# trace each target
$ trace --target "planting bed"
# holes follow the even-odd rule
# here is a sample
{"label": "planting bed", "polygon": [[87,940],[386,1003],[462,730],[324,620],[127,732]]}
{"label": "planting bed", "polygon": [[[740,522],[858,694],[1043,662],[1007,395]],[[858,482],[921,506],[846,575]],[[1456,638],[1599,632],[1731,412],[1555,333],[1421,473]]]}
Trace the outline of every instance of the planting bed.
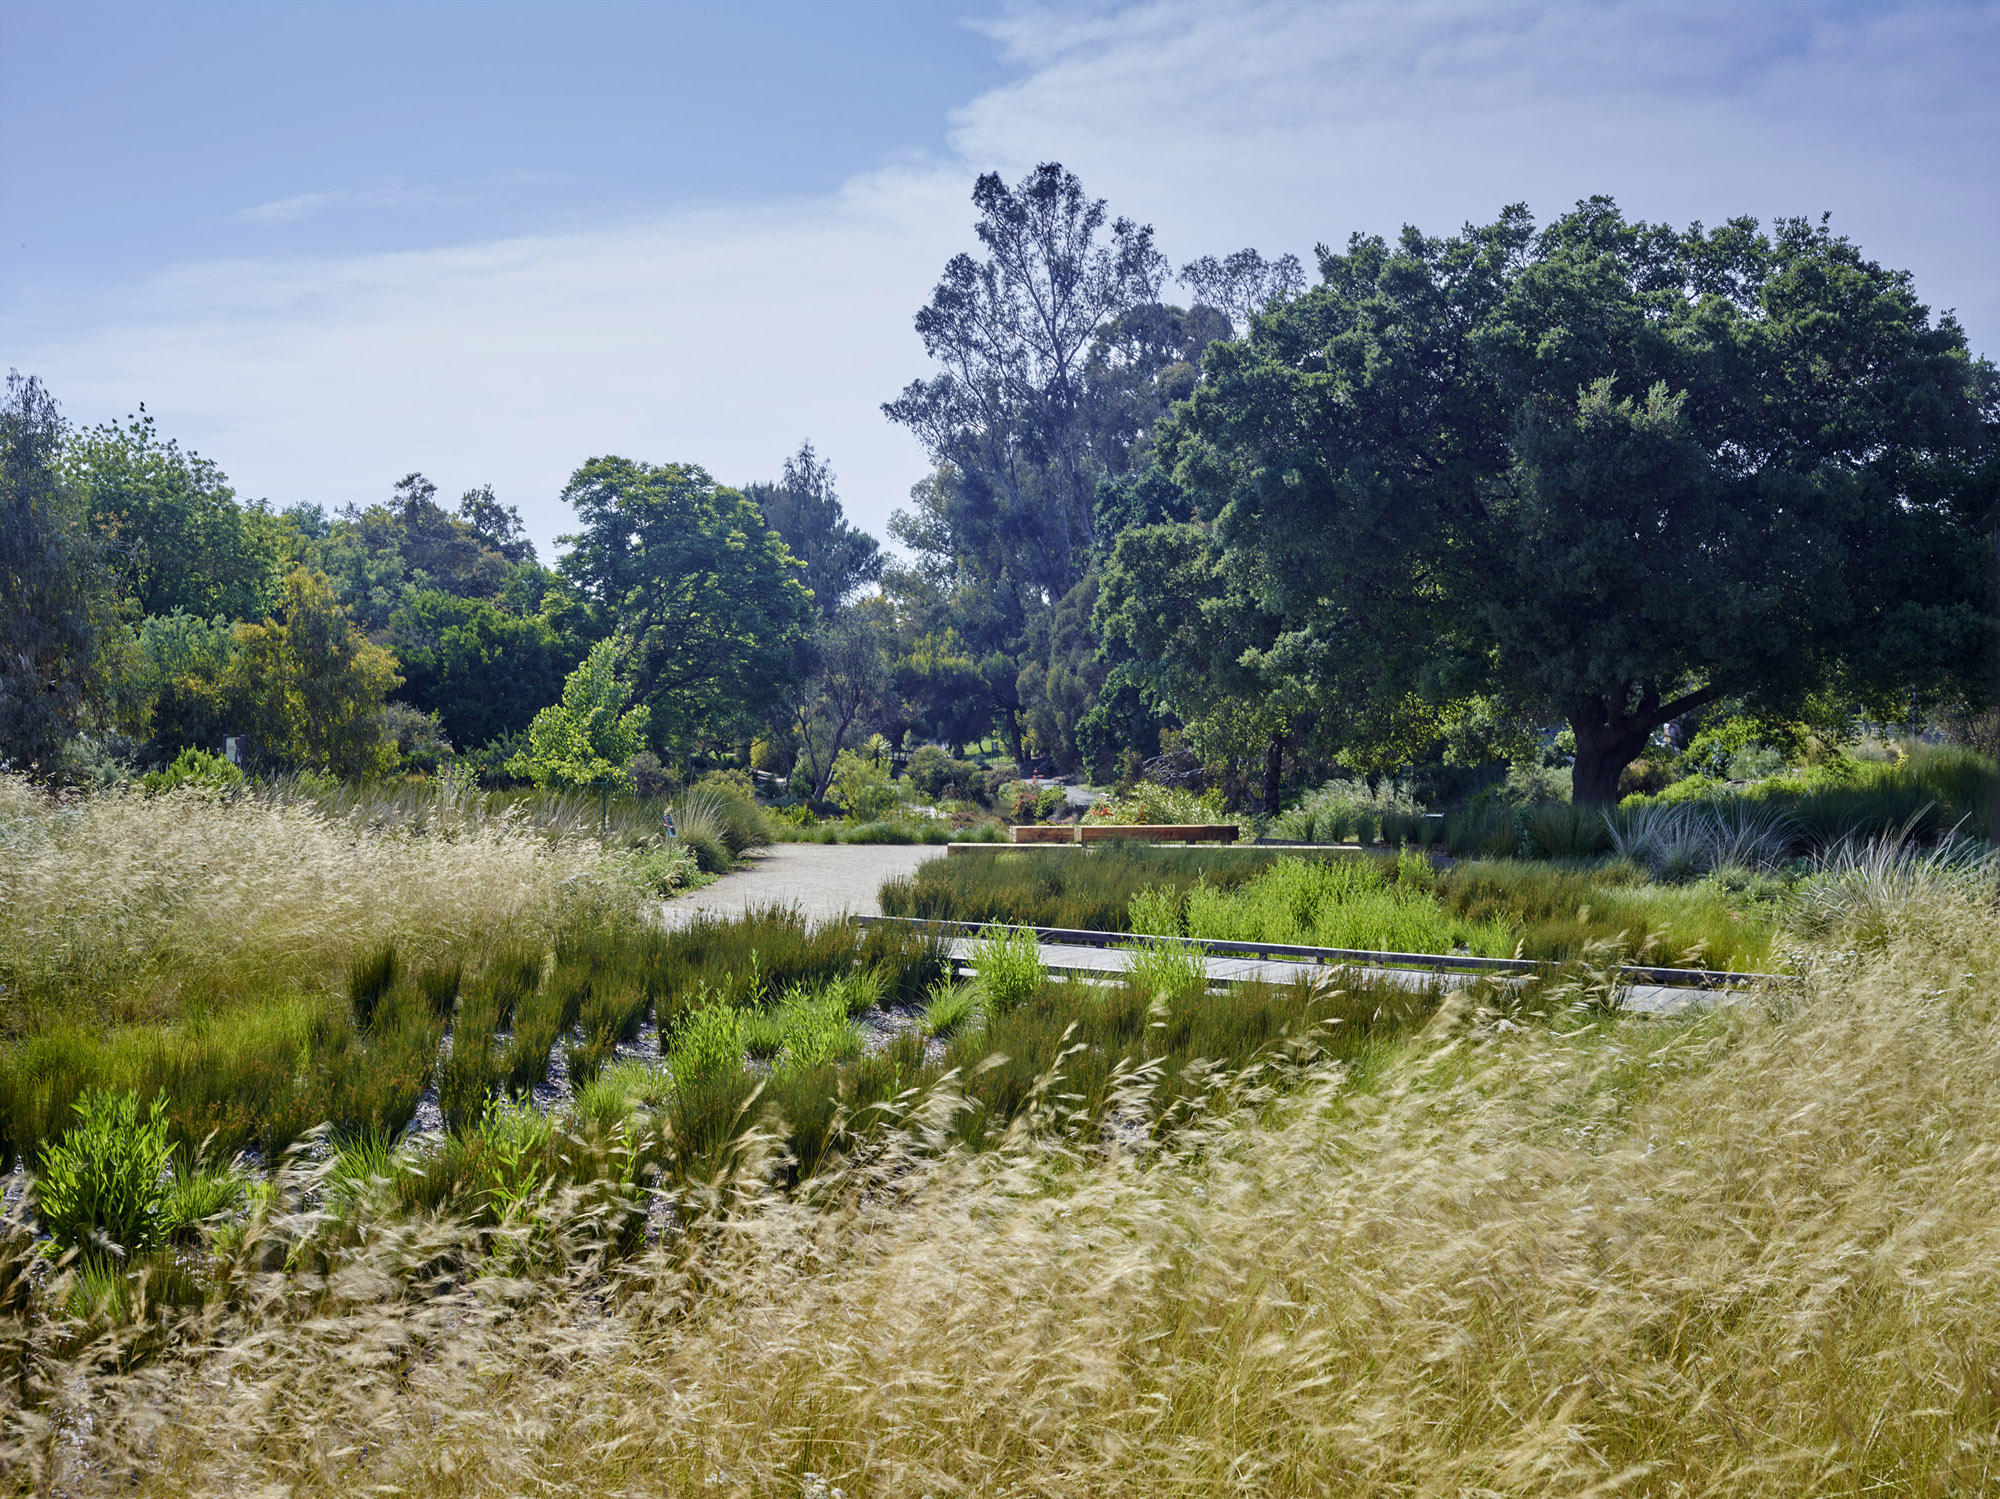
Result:
{"label": "planting bed", "polygon": [[1629,862],[1580,867],[1510,861],[1473,861],[1439,872],[1423,854],[1302,856],[1280,849],[1212,853],[1161,849],[1027,850],[933,863],[883,888],[882,909],[888,915],[1331,947],[1526,958],[1563,962],[1613,947],[1651,964],[1756,971],[1769,961],[1772,922],[1769,902],[1714,882],[1676,886],[1656,884]]}

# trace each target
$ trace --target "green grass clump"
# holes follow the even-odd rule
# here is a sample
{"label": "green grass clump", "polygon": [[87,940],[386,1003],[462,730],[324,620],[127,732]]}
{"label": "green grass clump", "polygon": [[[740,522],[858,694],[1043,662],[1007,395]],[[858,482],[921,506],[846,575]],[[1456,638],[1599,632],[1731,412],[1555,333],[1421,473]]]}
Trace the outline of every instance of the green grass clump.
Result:
{"label": "green grass clump", "polygon": [[774,1060],[779,1071],[819,1068],[861,1055],[862,1037],[849,1015],[849,1008],[843,996],[833,992],[822,997],[789,1001],[781,1011],[781,1043]]}
{"label": "green grass clump", "polygon": [[921,1025],[924,1036],[941,1039],[948,1038],[976,1023],[980,1018],[979,996],[976,986],[941,980],[932,990],[925,1008]]}
{"label": "green grass clump", "polygon": [[879,976],[881,983],[880,1002],[895,1005],[911,1005],[921,1002],[937,982],[949,974],[950,943],[940,934],[879,922],[863,929],[857,964]]}
{"label": "green grass clump", "polygon": [[1204,990],[1208,987],[1205,950],[1198,946],[1169,941],[1154,941],[1132,947],[1127,972],[1128,983],[1150,996],[1175,997]]}
{"label": "green grass clump", "polygon": [[1526,958],[1561,962],[1578,958],[1594,945],[1618,947],[1651,963],[1760,971],[1770,958],[1772,912],[1733,894],[1723,882],[1671,886],[1653,885],[1635,865],[1614,862],[1583,870],[1521,860],[1467,862],[1438,875],[1435,888],[1442,906],[1468,923],[1509,922],[1517,933]]}
{"label": "green grass clump", "polygon": [[1183,891],[1200,879],[1213,888],[1229,889],[1255,878],[1279,856],[1277,851],[1154,848],[1113,845],[1072,852],[1028,848],[930,861],[910,876],[884,882],[880,897],[885,914],[926,919],[1112,931],[1125,931],[1131,898],[1146,888],[1164,886]]}
{"label": "green grass clump", "polygon": [[1033,932],[1022,929],[1002,929],[986,933],[977,941],[971,956],[983,1010],[990,1015],[1002,1015],[1026,1002],[1041,988],[1047,977],[1041,954],[1041,944]]}
{"label": "green grass clump", "polygon": [[1428,862],[1412,854],[1402,864],[1353,859],[1318,861],[1283,858],[1255,880],[1232,891],[1214,890],[1201,883],[1187,891],[1185,929],[1194,938],[1393,952],[1443,953],[1461,949],[1480,956],[1507,956],[1517,940],[1511,926],[1503,920],[1468,921],[1445,910],[1429,888]]}
{"label": "green grass clump", "polygon": [[738,1071],[742,1063],[744,1044],[742,1016],[729,1004],[710,1004],[693,1011],[682,1022],[667,1053],[669,1068],[677,1090],[685,1090],[703,1082]]}
{"label": "green grass clump", "polygon": [[396,982],[400,969],[396,944],[391,940],[360,954],[351,967],[348,982],[348,990],[355,1026],[364,1030],[370,1026],[379,1003]]}

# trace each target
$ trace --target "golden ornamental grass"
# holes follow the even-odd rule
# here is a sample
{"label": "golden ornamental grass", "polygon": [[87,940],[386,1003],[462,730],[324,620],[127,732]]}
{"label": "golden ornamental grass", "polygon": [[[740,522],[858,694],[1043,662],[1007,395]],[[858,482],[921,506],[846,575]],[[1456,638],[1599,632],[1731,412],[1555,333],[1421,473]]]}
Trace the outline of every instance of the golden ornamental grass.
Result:
{"label": "golden ornamental grass", "polygon": [[262,998],[294,985],[315,989],[341,980],[351,955],[394,935],[415,958],[518,926],[544,933],[568,902],[612,889],[618,866],[591,838],[549,839],[502,815],[469,821],[448,834],[369,830],[303,803],[253,797],[228,800],[190,790],[154,797],[122,792],[58,806],[15,777],[0,778],[0,1037],[63,1018],[120,1021],[173,1018],[184,1004]]}
{"label": "golden ornamental grass", "polygon": [[[9,1409],[0,1471],[18,1492],[73,1494],[754,1495],[1960,1495],[2000,1491],[2000,927],[1976,898],[1941,887],[1926,921],[1905,923],[1882,952],[1814,951],[1799,989],[1691,1022],[1597,1021],[1513,1030],[1448,1015],[1356,1093],[1328,1074],[1282,1094],[1260,1089],[1154,1156],[1070,1147],[1024,1130],[1002,1150],[922,1164],[920,1137],[861,1167],[819,1207],[765,1192],[754,1169],[718,1187],[729,1207],[636,1261],[605,1267],[578,1246],[561,1269],[410,1288],[462,1231],[427,1219],[376,1224],[320,1275],[240,1273],[232,1309],[202,1313],[165,1355],[41,1334],[26,1404]],[[549,1231],[528,1220],[499,1265],[550,1264]]]}

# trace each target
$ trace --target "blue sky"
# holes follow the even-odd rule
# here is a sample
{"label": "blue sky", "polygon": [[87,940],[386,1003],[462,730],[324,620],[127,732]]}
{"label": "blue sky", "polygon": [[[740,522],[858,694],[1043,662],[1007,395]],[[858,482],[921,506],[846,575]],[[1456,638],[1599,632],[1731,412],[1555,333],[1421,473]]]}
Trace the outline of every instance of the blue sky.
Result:
{"label": "blue sky", "polygon": [[458,0],[105,4],[0,0],[0,362],[43,375],[75,419],[94,422],[147,404],[164,427],[218,460],[245,494],[328,504],[384,498],[398,475],[420,468],[449,493],[490,481],[546,545],[567,522],[557,498],[567,472],[594,453],[702,463],[730,483],[770,475],[805,436],[830,456],[851,511],[878,533],[924,467],[921,453],[876,408],[925,366],[909,322],[950,253],[968,247],[972,175],[1062,159],[1117,211],[1153,223],[1175,263],[1251,244],[1273,254],[1413,222],[1438,233],[1523,199],[1544,219],[1588,192],[1610,192],[1632,213],[1675,221],[1821,213],[1964,320],[1978,350],[2000,353],[1999,197],[1993,173],[2000,5],[1988,3],[1536,3],[1532,0],[1147,0],[1134,4],[540,4]]}

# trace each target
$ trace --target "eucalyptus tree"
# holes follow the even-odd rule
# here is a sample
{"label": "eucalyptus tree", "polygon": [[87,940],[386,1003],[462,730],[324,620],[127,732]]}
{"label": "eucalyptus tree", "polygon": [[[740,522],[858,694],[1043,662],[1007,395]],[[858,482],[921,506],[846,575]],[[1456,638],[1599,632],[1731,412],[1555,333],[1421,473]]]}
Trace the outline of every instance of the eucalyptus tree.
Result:
{"label": "eucalyptus tree", "polygon": [[1055,599],[1074,588],[1088,565],[1093,537],[1093,498],[1101,467],[1090,445],[1088,356],[1101,327],[1133,308],[1156,301],[1167,270],[1149,227],[1121,217],[1108,223],[1106,201],[1088,198],[1077,176],[1056,163],[1043,163],[1012,188],[993,172],[979,177],[972,192],[985,259],[955,255],[915,324],[927,354],[940,368],[936,376],[912,382],[883,412],[916,435],[936,463],[954,473],[962,495],[953,539],[991,573]]}
{"label": "eucalyptus tree", "polygon": [[755,483],[745,487],[744,494],[757,506],[767,526],[777,533],[803,568],[801,579],[822,622],[831,622],[855,591],[881,578],[885,561],[878,541],[849,522],[836,490],[835,478],[827,463],[807,441],[785,462],[781,482],[774,484]]}

